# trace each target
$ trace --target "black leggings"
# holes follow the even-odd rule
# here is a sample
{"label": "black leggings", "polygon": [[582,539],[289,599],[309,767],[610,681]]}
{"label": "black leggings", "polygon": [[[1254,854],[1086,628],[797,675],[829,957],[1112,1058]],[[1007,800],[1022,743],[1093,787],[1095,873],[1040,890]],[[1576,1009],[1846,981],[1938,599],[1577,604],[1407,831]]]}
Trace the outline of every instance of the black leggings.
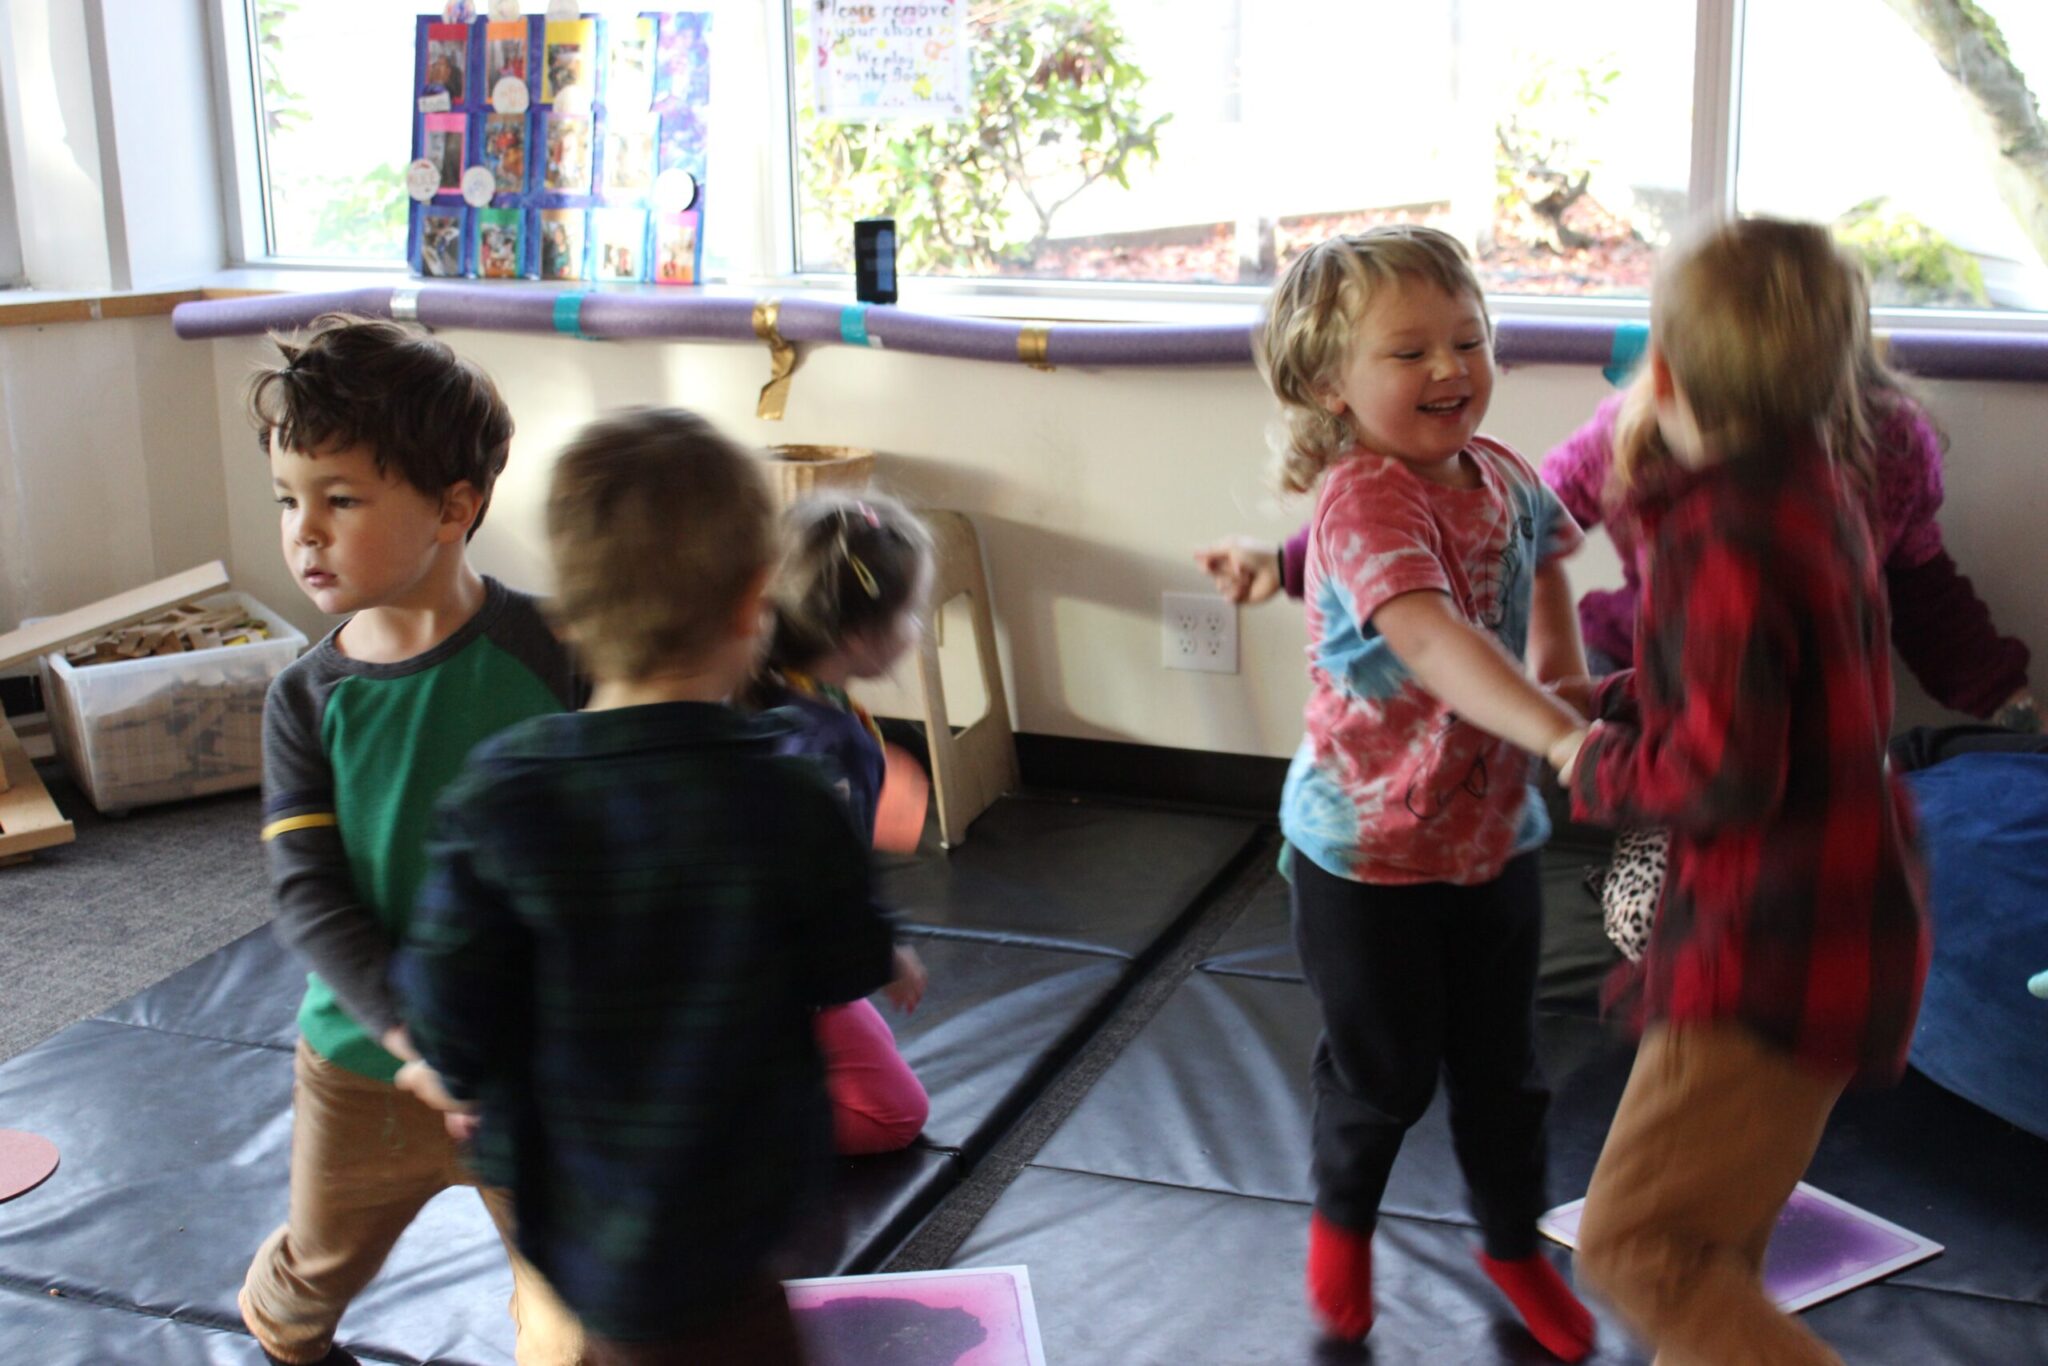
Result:
{"label": "black leggings", "polygon": [[1524,1258],[1538,1248],[1537,1220],[1546,1207],[1545,1117],[1550,1094],[1534,1052],[1534,1006],[1542,912],[1537,853],[1516,857],[1495,881],[1477,886],[1364,884],[1329,874],[1295,851],[1292,884],[1293,929],[1307,980],[1321,1010],[1324,1029],[1313,1056],[1313,1168],[1318,1212],[1344,1228],[1371,1230],[1402,1138],[1430,1104],[1440,1072],[1447,1088],[1454,1146],[1489,1254],[1502,1259]]}

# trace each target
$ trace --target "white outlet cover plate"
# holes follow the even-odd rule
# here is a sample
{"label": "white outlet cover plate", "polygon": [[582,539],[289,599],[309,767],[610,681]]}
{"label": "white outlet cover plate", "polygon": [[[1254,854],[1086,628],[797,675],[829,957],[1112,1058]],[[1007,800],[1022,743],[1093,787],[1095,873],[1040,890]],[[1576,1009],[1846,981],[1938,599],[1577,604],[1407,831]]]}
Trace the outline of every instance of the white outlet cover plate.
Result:
{"label": "white outlet cover plate", "polygon": [[1235,674],[1238,670],[1237,608],[1215,593],[1162,593],[1162,666],[1167,669]]}

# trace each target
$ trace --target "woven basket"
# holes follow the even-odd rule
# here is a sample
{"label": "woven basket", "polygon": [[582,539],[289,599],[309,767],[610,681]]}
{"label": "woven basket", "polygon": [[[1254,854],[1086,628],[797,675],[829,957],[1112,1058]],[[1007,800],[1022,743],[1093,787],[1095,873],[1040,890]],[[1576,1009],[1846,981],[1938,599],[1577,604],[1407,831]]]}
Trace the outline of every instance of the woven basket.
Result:
{"label": "woven basket", "polygon": [[862,448],[812,445],[782,445],[768,447],[764,453],[764,465],[771,485],[780,503],[785,506],[806,494],[819,489],[858,491],[867,487],[873,470],[874,452]]}

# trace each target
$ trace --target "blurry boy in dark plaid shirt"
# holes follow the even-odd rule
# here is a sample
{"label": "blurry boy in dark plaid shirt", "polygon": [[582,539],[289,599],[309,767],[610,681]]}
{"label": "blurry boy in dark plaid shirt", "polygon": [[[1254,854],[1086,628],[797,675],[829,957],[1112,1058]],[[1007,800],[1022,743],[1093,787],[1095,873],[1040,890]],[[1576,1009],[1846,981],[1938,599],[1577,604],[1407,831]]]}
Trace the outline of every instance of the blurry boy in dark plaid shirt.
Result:
{"label": "blurry boy in dark plaid shirt", "polygon": [[1617,470],[1652,542],[1632,673],[1618,675],[1593,698],[1597,723],[1553,748],[1579,818],[1669,827],[1669,870],[1639,983],[1646,1034],[1586,1199],[1578,1268],[1669,1361],[1803,1363],[1839,1361],[1819,1339],[1773,1306],[1760,1279],[1766,1242],[1847,1083],[1894,1080],[1903,1066],[1928,964],[1929,936],[1907,800],[1884,760],[1892,709],[1885,596],[1866,514],[1869,470],[1862,441],[1831,452],[1822,434],[1854,392],[1850,371],[1869,319],[1851,266],[1819,226],[1749,219],[1724,226],[1667,263],[1654,290],[1650,363],[1670,467]]}
{"label": "blurry boy in dark plaid shirt", "polygon": [[430,874],[417,906],[400,979],[426,1065],[401,1083],[477,1108],[476,1166],[513,1192],[519,1244],[584,1321],[589,1362],[800,1362],[794,1328],[767,1260],[823,1186],[832,1147],[827,1105],[811,1024],[815,1008],[862,998],[891,977],[891,930],[870,899],[868,856],[821,774],[805,760],[776,757],[778,723],[744,716],[725,703],[752,670],[765,625],[763,590],[776,559],[774,507],[754,462],[695,415],[644,409],[595,422],[558,459],[549,500],[548,534],[559,585],[556,614],[596,685],[589,710],[521,723],[479,747],[438,808]]}

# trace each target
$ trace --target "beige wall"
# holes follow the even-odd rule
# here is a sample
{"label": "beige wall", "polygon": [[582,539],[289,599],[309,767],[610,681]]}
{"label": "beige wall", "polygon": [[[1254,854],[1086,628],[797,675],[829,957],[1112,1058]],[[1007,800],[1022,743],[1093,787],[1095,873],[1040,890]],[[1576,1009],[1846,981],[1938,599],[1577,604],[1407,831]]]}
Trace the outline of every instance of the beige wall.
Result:
{"label": "beige wall", "polygon": [[[548,457],[587,416],[620,403],[667,402],[698,407],[744,440],[864,445],[880,451],[880,479],[915,502],[969,511],[987,546],[1013,713],[1021,730],[1272,756],[1292,751],[1303,693],[1300,613],[1280,603],[1241,614],[1241,670],[1233,676],[1172,672],[1159,667],[1158,594],[1204,586],[1187,555],[1196,542],[1234,529],[1280,537],[1306,513],[1267,491],[1262,457],[1266,401],[1251,370],[1049,372],[832,347],[805,356],[783,424],[752,417],[766,356],[757,346],[600,343],[454,331],[447,338],[498,376],[520,423],[512,467],[475,552],[482,567],[519,585],[546,588],[538,515]],[[324,627],[282,568],[267,482],[240,413],[242,381],[264,350],[260,341],[179,342],[161,317],[0,330],[0,625],[70,607],[213,556],[227,557],[239,585],[313,633]],[[2004,629],[2048,650],[2048,599],[2038,591],[2048,510],[2037,449],[2048,424],[2048,387],[1951,382],[1927,388],[1952,442],[1943,522],[1953,553],[1976,581]],[[1488,428],[1534,456],[1571,430],[1606,389],[1591,369],[1535,367],[1504,376]],[[1598,538],[1573,569],[1580,585],[1614,582],[1612,552]],[[1908,679],[1900,685],[1903,720],[1939,717]],[[946,630],[949,679],[965,674],[965,631]],[[875,696],[881,710],[911,714],[912,696],[885,688]]]}
{"label": "beige wall", "polygon": [[24,617],[61,611],[226,553],[229,539],[213,362],[207,347],[177,341],[163,317],[55,325],[0,327],[0,626]]}
{"label": "beige wall", "polygon": [[[519,421],[513,461],[475,553],[483,568],[521,586],[546,587],[538,515],[549,456],[588,415],[618,404],[657,402],[694,406],[744,440],[863,445],[879,451],[880,480],[915,502],[970,512],[987,548],[1011,701],[1020,730],[1271,756],[1290,753],[1299,735],[1303,634],[1299,612],[1278,604],[1241,614],[1241,670],[1233,676],[1173,672],[1160,668],[1159,593],[1204,586],[1188,555],[1198,541],[1235,529],[1280,537],[1305,515],[1305,505],[1275,499],[1263,480],[1265,397],[1252,370],[1040,372],[1020,368],[830,347],[805,356],[783,424],[757,421],[752,408],[767,365],[761,348],[737,345],[592,343],[454,331],[445,337],[496,375]],[[1950,383],[1930,388],[1935,410],[1953,437],[1945,524],[1955,555],[1975,577],[2005,629],[2048,647],[2048,603],[2035,589],[2042,561],[2044,495],[2036,471],[2035,434],[2048,430],[2048,388]],[[281,567],[267,490],[240,426],[239,385],[262,345],[243,340],[212,343],[234,569],[239,583],[311,631],[321,626]],[[1607,388],[1592,369],[1533,367],[1503,377],[1488,428],[1534,456],[1571,431]],[[1602,537],[1573,568],[1579,584],[1615,582],[1614,559]],[[1906,718],[1932,719],[1937,714],[1907,681],[1901,688]],[[884,691],[880,709],[909,713],[909,697]],[[949,655],[966,633],[946,632]]]}

